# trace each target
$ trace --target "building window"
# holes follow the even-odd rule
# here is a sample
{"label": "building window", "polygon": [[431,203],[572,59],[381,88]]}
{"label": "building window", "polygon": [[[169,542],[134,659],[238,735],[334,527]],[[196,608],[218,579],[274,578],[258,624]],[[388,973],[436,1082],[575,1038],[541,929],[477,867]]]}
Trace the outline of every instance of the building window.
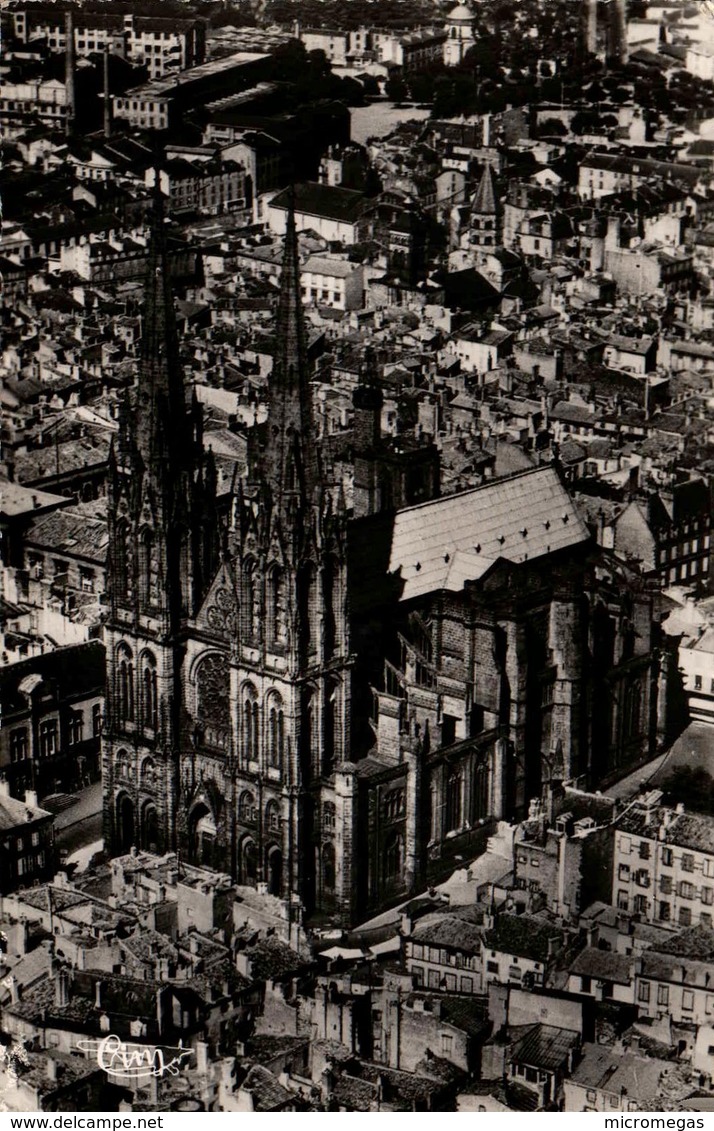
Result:
{"label": "building window", "polygon": [[619,890],[617,898],[617,905],[618,909],[623,910],[628,910],[629,905],[628,894],[626,890]]}
{"label": "building window", "polygon": [[404,815],[405,807],[405,797],[403,789],[393,789],[386,793],[384,797],[384,818],[389,821],[397,819]]}
{"label": "building window", "polygon": [[685,1011],[693,1011],[694,1007],[694,995],[693,991],[684,989],[682,995],[682,1009]]}
{"label": "building window", "polygon": [[270,767],[279,768],[282,764],[284,749],[284,719],[283,702],[279,695],[275,694],[269,699],[268,732],[268,759]]}
{"label": "building window", "polygon": [[641,841],[639,847],[639,855],[640,859],[645,860],[649,860],[651,855],[651,847],[649,841]]}
{"label": "building window", "polygon": [[335,850],[333,844],[327,844],[323,847],[322,856],[323,886],[325,890],[331,892],[335,890],[336,882],[336,863]]}
{"label": "building window", "polygon": [[142,723],[145,728],[157,730],[158,726],[157,679],[156,661],[151,653],[145,653],[142,659],[141,701]]}
{"label": "building window", "polygon": [[663,866],[671,867],[673,863],[673,853],[671,848],[666,848],[666,847],[662,849],[661,860]]}
{"label": "building window", "polygon": [[680,881],[679,888],[679,893],[680,897],[689,900],[693,900],[695,897],[695,889],[693,885],[686,881]]}
{"label": "building window", "polygon": [[668,1007],[669,1005],[669,987],[665,985],[658,985],[657,990],[657,1006]]}
{"label": "building window", "polygon": [[668,922],[671,918],[671,905],[665,901],[660,901],[659,906],[659,920],[663,922]]}
{"label": "building window", "polygon": [[453,1036],[446,1034],[441,1034],[441,1054],[447,1057],[452,1054],[453,1046]]}
{"label": "building window", "polygon": [[334,803],[328,801],[323,804],[322,812],[323,816],[323,829],[327,832],[333,832],[336,826],[336,809]]}
{"label": "building window", "polygon": [[75,745],[81,743],[83,739],[83,733],[84,717],[82,712],[78,711],[70,715],[68,727],[68,739],[69,745]]}
{"label": "building window", "polygon": [[287,640],[287,609],[286,588],[284,572],[277,564],[270,569],[268,576],[268,607],[267,611],[268,633],[268,639],[272,645],[281,648],[285,647]]}
{"label": "building window", "polygon": [[454,770],[449,775],[446,782],[446,832],[453,831],[459,829],[462,823],[461,810],[462,778],[460,770]]}
{"label": "building window", "polygon": [[647,982],[640,982],[638,989],[638,1002],[649,1003],[650,999],[650,984]]}
{"label": "building window", "polygon": [[250,685],[244,690],[242,727],[243,747],[244,757],[249,761],[257,761],[259,746],[259,709],[255,689]]}
{"label": "building window", "polygon": [[384,869],[385,879],[389,881],[396,881],[401,878],[403,863],[403,838],[400,832],[394,831],[387,837],[384,850]]}
{"label": "building window", "polygon": [[39,729],[39,751],[41,757],[50,757],[57,753],[57,719],[42,720]]}
{"label": "building window", "polygon": [[681,860],[681,864],[682,870],[690,873],[694,871],[694,856],[690,853],[683,853]]}
{"label": "building window", "polygon": [[266,807],[266,826],[269,831],[276,832],[280,831],[280,812],[278,803],[274,800],[270,800]]}
{"label": "building window", "polygon": [[18,728],[10,731],[10,759],[12,763],[15,763],[26,760],[28,756],[28,732],[27,728]]}
{"label": "building window", "polygon": [[119,717],[121,721],[134,721],[134,670],[132,654],[126,645],[121,645],[117,651],[118,665],[118,697]]}
{"label": "building window", "polygon": [[633,909],[635,913],[646,915],[648,908],[648,901],[646,897],[638,894],[634,896]]}
{"label": "building window", "polygon": [[254,795],[249,791],[244,791],[241,795],[239,801],[239,818],[243,824],[255,824],[257,820],[257,810]]}
{"label": "building window", "polygon": [[687,927],[691,926],[692,916],[691,909],[687,907],[681,907],[679,910],[679,925],[683,927]]}
{"label": "building window", "polygon": [[671,876],[666,876],[662,875],[660,878],[660,893],[670,895],[673,890],[673,880]]}
{"label": "building window", "polygon": [[102,707],[100,703],[95,703],[92,708],[92,729],[93,737],[97,737],[101,735],[103,722],[102,715]]}

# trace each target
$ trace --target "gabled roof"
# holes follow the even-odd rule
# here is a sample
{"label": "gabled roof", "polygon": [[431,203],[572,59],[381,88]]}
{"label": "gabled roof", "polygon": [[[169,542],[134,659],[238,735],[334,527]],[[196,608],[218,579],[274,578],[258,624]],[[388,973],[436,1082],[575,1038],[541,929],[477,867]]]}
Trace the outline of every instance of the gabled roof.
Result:
{"label": "gabled roof", "polygon": [[470,490],[399,511],[394,518],[389,572],[400,572],[404,585],[402,599],[407,600],[442,589],[460,591],[465,580],[478,580],[500,557],[517,564],[588,541],[587,529],[553,467],[545,466],[522,472],[501,480],[492,481]]}

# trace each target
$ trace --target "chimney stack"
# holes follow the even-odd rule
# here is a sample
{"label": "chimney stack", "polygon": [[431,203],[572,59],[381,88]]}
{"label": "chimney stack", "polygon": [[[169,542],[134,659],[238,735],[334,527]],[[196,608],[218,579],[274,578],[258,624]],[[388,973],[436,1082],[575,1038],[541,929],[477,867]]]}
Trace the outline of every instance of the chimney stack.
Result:
{"label": "chimney stack", "polygon": [[74,125],[76,103],[75,96],[75,48],[73,18],[73,14],[70,9],[65,15],[65,80],[66,102],[66,134],[71,135]]}
{"label": "chimney stack", "polygon": [[103,60],[103,130],[105,138],[111,137],[111,101],[109,85],[109,49],[105,46]]}

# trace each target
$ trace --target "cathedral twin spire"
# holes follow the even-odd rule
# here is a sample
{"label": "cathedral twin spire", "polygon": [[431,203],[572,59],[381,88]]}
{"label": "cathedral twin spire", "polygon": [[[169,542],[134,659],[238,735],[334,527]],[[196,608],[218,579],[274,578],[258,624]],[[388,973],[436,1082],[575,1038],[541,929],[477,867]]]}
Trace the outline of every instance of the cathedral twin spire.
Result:
{"label": "cathedral twin spire", "polygon": [[309,504],[321,479],[320,459],[313,418],[308,360],[308,346],[300,286],[299,252],[293,200],[288,210],[280,290],[276,320],[274,364],[270,384],[267,445],[265,451],[263,473],[277,504],[283,502],[288,495],[299,495]]}
{"label": "cathedral twin spire", "polygon": [[168,258],[163,201],[157,179],[152,227],[146,275],[136,418],[136,441],[145,465],[150,468],[157,459],[168,459],[180,465],[185,463],[191,447],[191,441],[179,347],[179,343]]}
{"label": "cathedral twin spire", "polygon": [[[310,505],[321,480],[320,458],[312,410],[307,335],[301,297],[299,254],[294,208],[292,200],[287,217],[282,274],[276,317],[274,363],[270,381],[267,438],[258,470],[277,507],[291,499]],[[168,259],[162,195],[157,184],[147,270],[134,436],[144,467],[156,473],[162,465],[169,478],[167,489],[192,467],[196,438],[187,407]]]}

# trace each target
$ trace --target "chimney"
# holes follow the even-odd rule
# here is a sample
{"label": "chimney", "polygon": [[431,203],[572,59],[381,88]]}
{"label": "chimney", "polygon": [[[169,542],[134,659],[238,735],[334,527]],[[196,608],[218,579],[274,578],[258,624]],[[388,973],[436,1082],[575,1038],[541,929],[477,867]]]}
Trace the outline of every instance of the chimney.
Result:
{"label": "chimney", "polygon": [[66,134],[71,135],[74,125],[76,103],[75,94],[75,49],[73,19],[72,10],[66,12],[65,21],[65,81],[66,103]]}
{"label": "chimney", "polygon": [[25,790],[25,804],[30,807],[34,808],[38,808],[38,796],[36,791],[32,790]]}
{"label": "chimney", "polygon": [[10,797],[10,787],[9,783],[4,776],[0,778],[0,797]]}
{"label": "chimney", "polygon": [[65,1008],[69,1003],[70,994],[69,991],[69,971],[66,966],[61,966],[57,971],[55,977],[55,1004],[57,1008]]}
{"label": "chimney", "polygon": [[102,983],[99,979],[95,984],[95,1009],[102,1009]]}
{"label": "chimney", "polygon": [[196,1063],[197,1071],[202,1074],[206,1074],[208,1071],[209,1060],[208,1055],[208,1044],[203,1041],[198,1041],[196,1045]]}
{"label": "chimney", "polygon": [[49,1081],[53,1082],[57,1082],[58,1074],[57,1070],[58,1068],[57,1062],[53,1057],[48,1055],[46,1059],[46,1074]]}

